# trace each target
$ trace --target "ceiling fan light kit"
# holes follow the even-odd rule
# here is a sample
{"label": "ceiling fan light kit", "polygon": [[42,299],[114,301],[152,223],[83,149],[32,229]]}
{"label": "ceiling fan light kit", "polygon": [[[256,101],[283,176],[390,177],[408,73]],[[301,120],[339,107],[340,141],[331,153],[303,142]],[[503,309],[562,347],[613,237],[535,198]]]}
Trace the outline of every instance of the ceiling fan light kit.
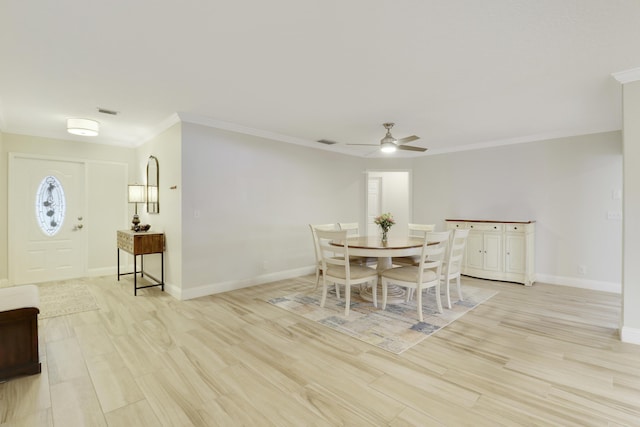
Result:
{"label": "ceiling fan light kit", "polygon": [[388,142],[382,142],[381,145],[381,152],[386,153],[392,153],[396,151],[397,149],[397,147],[395,143],[387,141]]}
{"label": "ceiling fan light kit", "polygon": [[[389,122],[382,125],[387,129],[386,135],[381,140],[379,145],[381,152],[386,153],[392,153],[398,150],[414,151],[423,152],[428,150],[426,148],[403,145],[405,144],[419,139],[419,137],[415,135],[399,139],[394,138],[391,134],[390,130],[394,125],[394,123]],[[378,146],[377,144],[346,144],[350,145]]]}

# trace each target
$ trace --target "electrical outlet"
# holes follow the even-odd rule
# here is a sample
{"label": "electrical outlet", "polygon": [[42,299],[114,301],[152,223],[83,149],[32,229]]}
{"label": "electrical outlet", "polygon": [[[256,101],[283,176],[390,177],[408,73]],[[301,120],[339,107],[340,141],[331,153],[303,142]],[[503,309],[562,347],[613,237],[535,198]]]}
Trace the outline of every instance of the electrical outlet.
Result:
{"label": "electrical outlet", "polygon": [[584,265],[578,265],[578,274],[583,276],[586,275],[586,266]]}

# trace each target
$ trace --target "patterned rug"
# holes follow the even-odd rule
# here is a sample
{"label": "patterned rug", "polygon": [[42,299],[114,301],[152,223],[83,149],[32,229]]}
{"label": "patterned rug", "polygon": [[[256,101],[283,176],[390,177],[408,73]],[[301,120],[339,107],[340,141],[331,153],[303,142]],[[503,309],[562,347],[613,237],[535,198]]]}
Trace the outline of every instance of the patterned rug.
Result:
{"label": "patterned rug", "polygon": [[39,291],[40,311],[39,318],[42,319],[72,314],[87,311],[98,310],[99,308],[93,296],[85,284],[73,283],[50,282],[52,283],[46,283],[38,284]]}
{"label": "patterned rug", "polygon": [[[387,304],[386,310],[375,308],[371,302],[364,301],[360,296],[358,287],[352,288],[350,315],[344,317],[344,294],[339,301],[334,292],[329,291],[324,309],[320,307],[321,289],[306,291],[270,299],[269,303],[340,332],[395,354],[400,354],[451,323],[490,298],[498,292],[481,288],[462,284],[463,301],[458,301],[456,292],[452,290],[452,309],[444,308],[441,314],[437,313],[435,300],[432,288],[430,294],[423,294],[423,322],[418,321],[415,297],[409,303]],[[379,295],[379,307],[381,307],[381,296]]]}

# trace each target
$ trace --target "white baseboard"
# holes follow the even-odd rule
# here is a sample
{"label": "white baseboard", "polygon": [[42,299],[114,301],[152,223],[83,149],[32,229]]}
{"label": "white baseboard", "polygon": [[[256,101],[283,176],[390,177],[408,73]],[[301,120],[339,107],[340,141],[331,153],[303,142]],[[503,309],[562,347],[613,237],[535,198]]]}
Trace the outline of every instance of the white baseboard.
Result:
{"label": "white baseboard", "polygon": [[175,298],[182,300],[186,300],[195,298],[234,290],[266,283],[293,278],[314,273],[316,267],[305,267],[301,268],[267,274],[242,280],[235,280],[217,283],[201,286],[191,289],[174,288],[178,291],[175,295],[173,290],[169,291]]}
{"label": "white baseboard", "polygon": [[7,287],[11,286],[10,285],[10,283],[8,279],[0,279],[0,288]]}
{"label": "white baseboard", "polygon": [[117,269],[114,265],[114,267],[109,267],[97,268],[89,269],[87,272],[87,276],[90,277],[106,276],[113,275],[117,275]]}
{"label": "white baseboard", "polygon": [[181,288],[175,285],[171,284],[170,284],[165,281],[164,291],[176,299],[180,300],[181,292],[182,292]]}
{"label": "white baseboard", "polygon": [[620,335],[621,341],[623,342],[640,345],[640,329],[626,327],[622,327]]}
{"label": "white baseboard", "polygon": [[622,288],[621,283],[590,280],[573,277],[560,276],[556,276],[540,274],[536,274],[536,282],[540,282],[549,284],[567,286],[593,290],[603,291],[608,292],[621,294]]}

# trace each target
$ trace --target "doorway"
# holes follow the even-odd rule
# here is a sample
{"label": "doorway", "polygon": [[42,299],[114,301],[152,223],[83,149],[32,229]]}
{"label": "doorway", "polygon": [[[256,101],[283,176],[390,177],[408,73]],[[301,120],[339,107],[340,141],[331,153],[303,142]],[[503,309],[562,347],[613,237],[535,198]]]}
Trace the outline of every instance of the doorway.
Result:
{"label": "doorway", "polygon": [[56,280],[61,280],[84,276],[87,270],[87,240],[84,219],[86,210],[85,195],[85,163],[78,161],[55,160],[15,154],[9,154],[9,192],[8,196],[9,208],[9,278],[15,284],[33,283]]}
{"label": "doorway", "polygon": [[380,234],[380,229],[374,222],[376,216],[388,212],[392,214],[397,224],[389,230],[389,236],[398,235],[408,235],[408,224],[411,219],[411,184],[409,171],[367,171],[365,215],[367,227],[367,235],[375,235]]}

